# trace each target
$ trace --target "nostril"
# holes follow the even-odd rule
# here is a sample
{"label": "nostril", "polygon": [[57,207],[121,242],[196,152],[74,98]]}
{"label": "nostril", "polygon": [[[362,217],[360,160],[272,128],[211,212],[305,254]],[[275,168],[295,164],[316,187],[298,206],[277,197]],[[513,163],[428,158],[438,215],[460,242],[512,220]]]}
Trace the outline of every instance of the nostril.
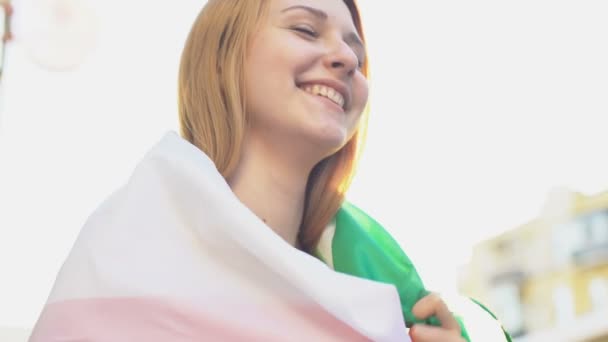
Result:
{"label": "nostril", "polygon": [[332,67],[335,68],[344,67],[344,63],[340,62],[332,62]]}

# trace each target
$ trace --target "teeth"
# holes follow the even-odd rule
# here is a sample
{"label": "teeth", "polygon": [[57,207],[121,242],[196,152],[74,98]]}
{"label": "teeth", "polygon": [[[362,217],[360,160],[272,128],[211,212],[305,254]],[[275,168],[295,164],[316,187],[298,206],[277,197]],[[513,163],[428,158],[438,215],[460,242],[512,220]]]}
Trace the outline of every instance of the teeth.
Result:
{"label": "teeth", "polygon": [[303,90],[312,94],[325,97],[331,100],[335,103],[342,107],[344,106],[345,100],[343,96],[336,90],[330,87],[324,85],[320,85],[316,84],[314,85],[307,85],[302,88]]}
{"label": "teeth", "polygon": [[327,93],[324,95],[327,96],[329,98],[335,98],[335,96],[337,93],[334,89],[330,88],[328,88]]}

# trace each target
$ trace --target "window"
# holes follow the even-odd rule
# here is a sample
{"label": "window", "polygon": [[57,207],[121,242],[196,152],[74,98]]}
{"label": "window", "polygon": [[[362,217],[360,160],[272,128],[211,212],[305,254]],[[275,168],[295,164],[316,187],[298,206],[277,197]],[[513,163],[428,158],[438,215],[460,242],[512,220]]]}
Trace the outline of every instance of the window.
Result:
{"label": "window", "polygon": [[576,251],[581,249],[585,244],[586,237],[584,221],[580,220],[574,220],[556,227],[553,237],[553,245],[552,247],[555,264],[559,266],[569,262]]}
{"label": "window", "polygon": [[514,282],[505,282],[496,285],[491,291],[491,300],[493,305],[496,310],[496,314],[500,319],[502,324],[509,333],[516,335],[524,329],[523,313],[520,298],[520,290],[518,284]]}
{"label": "window", "polygon": [[569,286],[564,285],[560,285],[555,288],[553,292],[553,300],[555,312],[555,323],[559,326],[566,326],[572,323],[575,316],[574,298],[571,290]]}
{"label": "window", "polygon": [[608,308],[608,280],[603,278],[593,278],[590,282],[588,288],[589,295],[593,310],[597,311]]}
{"label": "window", "polygon": [[600,254],[607,251],[608,247],[608,211],[603,210],[579,217],[559,226],[555,227],[552,239],[553,246],[554,266],[562,266],[572,260],[575,262],[593,262],[599,258],[603,258]]}
{"label": "window", "polygon": [[588,243],[595,245],[603,244],[608,243],[608,212],[604,211],[600,211],[591,215],[589,218],[588,227],[589,228],[588,235]]}

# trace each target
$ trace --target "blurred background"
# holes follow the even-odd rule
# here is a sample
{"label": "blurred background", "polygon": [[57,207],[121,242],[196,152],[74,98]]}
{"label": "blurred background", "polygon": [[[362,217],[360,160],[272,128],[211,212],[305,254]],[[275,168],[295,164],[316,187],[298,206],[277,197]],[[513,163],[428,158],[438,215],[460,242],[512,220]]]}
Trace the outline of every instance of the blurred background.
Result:
{"label": "blurred background", "polygon": [[[498,2],[475,0],[398,1],[359,0],[365,25],[372,70],[371,87],[372,114],[366,151],[348,198],[387,226],[415,263],[429,288],[444,293],[458,292],[476,298],[491,308],[518,341],[608,341],[608,161],[606,157],[608,100],[608,7],[606,1],[518,0]],[[177,130],[176,95],[177,71],[181,49],[190,27],[205,1],[102,0],[1,0],[0,34],[3,38],[0,84],[0,341],[25,341],[46,299],[58,271],[86,218],[109,194],[124,183],[143,154],[169,130]]]}

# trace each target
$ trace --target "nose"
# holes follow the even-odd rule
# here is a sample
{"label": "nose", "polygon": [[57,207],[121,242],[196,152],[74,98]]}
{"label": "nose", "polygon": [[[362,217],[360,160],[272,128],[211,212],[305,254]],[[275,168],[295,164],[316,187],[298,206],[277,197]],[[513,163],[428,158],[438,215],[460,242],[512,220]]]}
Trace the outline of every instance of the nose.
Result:
{"label": "nose", "polygon": [[359,65],[359,60],[355,53],[352,49],[348,44],[341,40],[333,45],[329,50],[325,57],[325,66],[333,72],[339,73],[345,75],[351,76],[355,72]]}

